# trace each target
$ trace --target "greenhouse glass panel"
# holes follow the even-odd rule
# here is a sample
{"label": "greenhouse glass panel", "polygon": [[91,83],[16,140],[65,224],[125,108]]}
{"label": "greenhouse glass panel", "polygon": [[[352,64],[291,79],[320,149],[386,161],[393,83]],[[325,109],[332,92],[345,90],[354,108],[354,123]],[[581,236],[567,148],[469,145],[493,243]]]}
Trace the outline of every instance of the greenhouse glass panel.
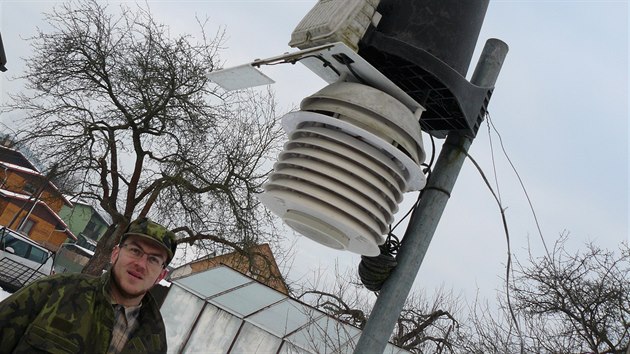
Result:
{"label": "greenhouse glass panel", "polygon": [[360,330],[352,326],[340,322],[328,316],[324,316],[313,322],[306,327],[288,336],[285,340],[295,344],[312,352],[317,353],[338,353],[351,338],[359,337]]}
{"label": "greenhouse glass panel", "polygon": [[264,354],[276,354],[282,342],[281,339],[249,323],[245,323],[230,353],[236,353],[251,354],[255,353]]}
{"label": "greenhouse glass panel", "polygon": [[310,307],[293,300],[288,299],[273,305],[266,309],[247,318],[246,321],[253,323],[281,338],[290,333],[323,315],[324,314]]}
{"label": "greenhouse glass panel", "polygon": [[[165,322],[167,342],[170,351],[178,352],[182,347],[205,301],[190,293],[175,284],[172,284],[165,300],[160,310]],[[181,305],[186,303],[186,307]]]}
{"label": "greenhouse glass panel", "polygon": [[358,336],[351,339],[338,350],[339,351],[334,354],[340,353],[338,354],[352,354],[354,353],[354,349],[356,346],[359,339],[359,336]]}
{"label": "greenhouse glass panel", "polygon": [[184,350],[184,353],[226,353],[233,341],[242,323],[241,319],[210,304],[207,304],[193,330],[190,338]]}
{"label": "greenhouse glass panel", "polygon": [[263,285],[258,283],[252,283],[234,290],[230,292],[211,299],[210,301],[231,312],[239,315],[243,317],[247,316],[255,312],[281,300],[287,296]]}
{"label": "greenhouse glass panel", "polygon": [[237,287],[252,281],[252,280],[235,271],[225,267],[219,267],[207,271],[198,273],[174,280],[173,283],[179,284],[197,294],[204,299],[230,289]]}
{"label": "greenhouse glass panel", "polygon": [[281,348],[279,352],[279,354],[315,354],[312,352],[308,351],[286,341],[284,341]]}

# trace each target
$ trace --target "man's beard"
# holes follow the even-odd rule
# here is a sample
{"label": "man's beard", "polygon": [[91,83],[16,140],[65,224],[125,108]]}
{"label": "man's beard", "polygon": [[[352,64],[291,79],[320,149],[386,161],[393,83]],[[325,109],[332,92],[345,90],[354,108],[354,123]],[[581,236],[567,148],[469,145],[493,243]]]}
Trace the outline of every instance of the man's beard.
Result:
{"label": "man's beard", "polygon": [[111,278],[112,286],[116,287],[118,294],[126,299],[133,299],[139,297],[137,296],[142,296],[148,292],[148,289],[142,289],[134,293],[130,293],[123,289],[121,285],[120,286],[119,276],[117,273],[116,263],[118,262],[118,258],[114,263],[111,268]]}

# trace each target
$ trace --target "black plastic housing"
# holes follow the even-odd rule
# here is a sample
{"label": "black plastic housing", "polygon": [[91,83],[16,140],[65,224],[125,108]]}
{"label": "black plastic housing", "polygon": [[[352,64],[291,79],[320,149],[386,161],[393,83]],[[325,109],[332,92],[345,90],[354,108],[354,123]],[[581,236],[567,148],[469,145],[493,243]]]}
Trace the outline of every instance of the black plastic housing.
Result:
{"label": "black plastic housing", "polygon": [[359,54],[426,109],[419,120],[423,130],[441,139],[451,131],[457,131],[468,136],[474,137],[486,113],[493,87],[476,87],[465,78],[488,5],[489,0],[424,0],[420,1],[406,0],[382,0],[377,10],[383,17],[376,28],[370,28],[359,43]]}

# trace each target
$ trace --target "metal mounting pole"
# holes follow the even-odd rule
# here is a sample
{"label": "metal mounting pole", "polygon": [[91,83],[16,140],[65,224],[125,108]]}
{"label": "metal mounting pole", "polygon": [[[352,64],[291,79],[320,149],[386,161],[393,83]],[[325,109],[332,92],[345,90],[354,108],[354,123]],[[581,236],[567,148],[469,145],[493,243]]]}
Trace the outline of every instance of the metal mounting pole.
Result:
{"label": "metal mounting pole", "polygon": [[[384,284],[371,314],[354,351],[355,354],[380,353],[384,351],[411,288],[449,198],[468,151],[473,139],[450,132],[447,137],[433,171],[428,181],[418,206],[412,216],[397,256],[398,265]],[[497,39],[490,39],[486,43],[470,83],[484,87],[493,87],[495,83],[508,50],[508,45]]]}

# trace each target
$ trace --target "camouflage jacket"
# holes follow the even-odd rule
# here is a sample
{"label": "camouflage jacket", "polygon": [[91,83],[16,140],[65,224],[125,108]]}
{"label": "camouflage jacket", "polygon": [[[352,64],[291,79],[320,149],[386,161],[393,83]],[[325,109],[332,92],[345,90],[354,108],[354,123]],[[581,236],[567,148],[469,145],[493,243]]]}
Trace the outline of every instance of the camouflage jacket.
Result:
{"label": "camouflage jacket", "polygon": [[[99,278],[80,274],[61,274],[37,281],[15,293],[0,303],[0,353],[106,353],[111,340],[114,321],[114,311],[109,299],[108,290],[109,272]],[[143,299],[138,321],[139,325],[123,349],[122,353],[166,353],[165,327],[157,305],[148,292]]]}

